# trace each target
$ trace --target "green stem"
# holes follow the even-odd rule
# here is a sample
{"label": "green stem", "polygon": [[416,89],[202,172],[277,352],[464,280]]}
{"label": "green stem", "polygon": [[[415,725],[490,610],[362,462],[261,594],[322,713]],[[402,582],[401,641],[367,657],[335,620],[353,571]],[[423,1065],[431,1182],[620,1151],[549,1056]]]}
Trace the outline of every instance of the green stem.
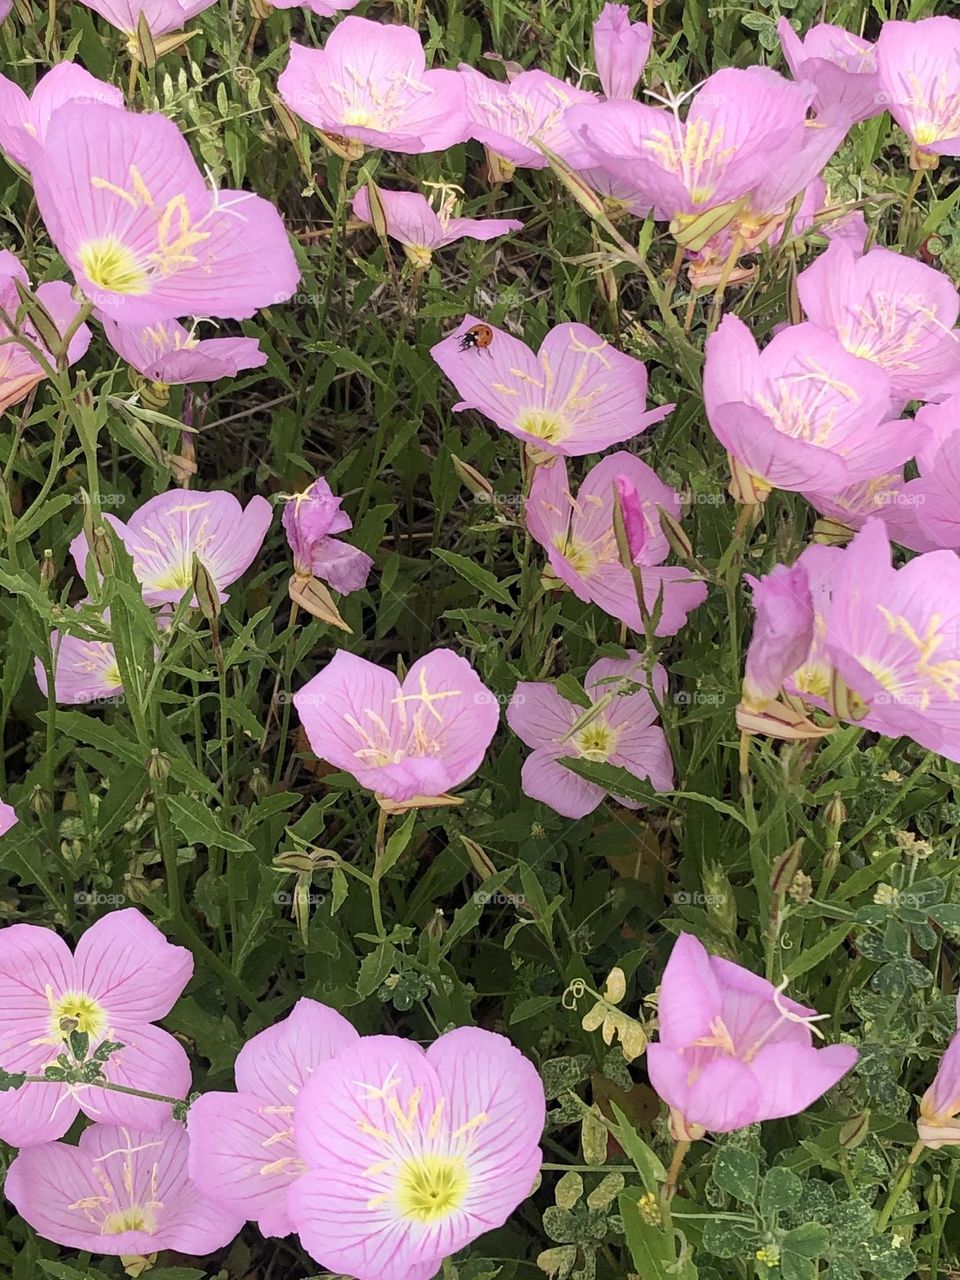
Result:
{"label": "green stem", "polygon": [[[117,1084],[104,1080],[85,1082],[89,1086],[157,1102],[166,1103],[172,1106],[180,1106],[185,1100]],[[24,1081],[25,1084],[34,1084],[43,1083],[60,1084],[64,1082],[49,1079],[44,1076],[27,1076]]]}
{"label": "green stem", "polygon": [[885,1231],[897,1203],[907,1188],[912,1177],[913,1169],[926,1150],[924,1143],[918,1140],[910,1152],[898,1177],[877,1219],[877,1232],[881,1233]]}
{"label": "green stem", "polygon": [[379,812],[375,843],[375,859],[373,875],[370,883],[371,899],[375,928],[378,937],[381,941],[386,937],[382,909],[380,887],[383,872],[388,814],[382,807]]}

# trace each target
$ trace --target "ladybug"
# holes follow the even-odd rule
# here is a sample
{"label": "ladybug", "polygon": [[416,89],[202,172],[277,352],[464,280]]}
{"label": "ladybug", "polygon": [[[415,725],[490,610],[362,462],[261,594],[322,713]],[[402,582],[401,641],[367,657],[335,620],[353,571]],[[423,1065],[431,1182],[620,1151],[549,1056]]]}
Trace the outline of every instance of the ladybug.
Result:
{"label": "ladybug", "polygon": [[473,349],[483,350],[489,348],[493,340],[493,329],[485,324],[477,324],[468,330],[461,339],[459,350],[463,352]]}

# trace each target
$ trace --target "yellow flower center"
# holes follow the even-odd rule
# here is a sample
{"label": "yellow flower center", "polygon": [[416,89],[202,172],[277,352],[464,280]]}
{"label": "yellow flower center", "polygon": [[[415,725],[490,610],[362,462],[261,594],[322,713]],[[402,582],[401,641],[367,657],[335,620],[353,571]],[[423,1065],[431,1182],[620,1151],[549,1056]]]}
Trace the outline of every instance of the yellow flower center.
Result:
{"label": "yellow flower center", "polygon": [[526,409],[517,418],[517,428],[532,436],[550,443],[555,443],[569,434],[569,426],[561,414],[553,411],[538,409]]}
{"label": "yellow flower center", "polygon": [[397,1198],[400,1211],[404,1217],[423,1224],[434,1223],[460,1209],[465,1199],[469,1182],[467,1167],[463,1160],[456,1157],[427,1154],[407,1160],[400,1170],[397,1186]]}
{"label": "yellow flower center", "polygon": [[605,763],[615,748],[618,733],[603,721],[599,720],[591,724],[575,736],[573,740],[581,757],[596,762]]}
{"label": "yellow flower center", "polygon": [[52,1033],[58,1040],[71,1031],[76,1031],[86,1034],[93,1040],[105,1034],[107,1023],[107,1015],[102,1005],[92,997],[82,992],[67,992],[57,1000],[50,999]]}
{"label": "yellow flower center", "polygon": [[147,279],[134,253],[114,236],[108,236],[85,242],[78,251],[84,273],[95,286],[111,292],[132,295],[141,295],[147,292]]}
{"label": "yellow flower center", "polygon": [[151,1209],[135,1204],[124,1209],[118,1210],[108,1215],[101,1224],[101,1234],[108,1235],[117,1235],[132,1231],[144,1232],[152,1234],[156,1231],[156,1224],[155,1217]]}

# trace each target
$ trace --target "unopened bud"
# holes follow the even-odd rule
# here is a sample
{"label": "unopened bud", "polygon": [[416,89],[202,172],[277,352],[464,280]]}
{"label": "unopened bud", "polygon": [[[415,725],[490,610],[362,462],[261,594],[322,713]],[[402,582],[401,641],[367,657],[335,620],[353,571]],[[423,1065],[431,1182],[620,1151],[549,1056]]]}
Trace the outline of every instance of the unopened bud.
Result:
{"label": "unopened bud", "polygon": [[364,153],[364,144],[360,141],[333,134],[325,133],[321,131],[319,135],[325,146],[334,154],[343,160],[352,161],[360,159]]}
{"label": "unopened bud", "polygon": [[866,1109],[846,1122],[840,1129],[839,1140],[841,1147],[847,1150],[852,1150],[861,1144],[868,1134],[870,1123],[870,1110]]}
{"label": "unopened bud", "polygon": [[481,879],[485,880],[495,875],[497,869],[481,846],[469,837],[459,833],[459,837],[466,850],[474,869]]}
{"label": "unopened bud", "polygon": [[723,205],[715,206],[702,213],[692,214],[678,214],[670,224],[670,231],[677,243],[684,248],[693,252],[700,252],[714,236],[732,223],[743,209],[746,200],[741,199]]}
{"label": "unopened bud", "polygon": [[153,748],[148,759],[146,767],[148,775],[154,787],[162,786],[170,772],[172,762],[168,756],[163,753],[157,748]]}
{"label": "unopened bud", "polygon": [[52,812],[53,808],[53,800],[49,793],[38,784],[32,790],[29,801],[29,806],[31,810],[37,817],[41,817],[46,814]]}
{"label": "unopened bud", "polygon": [[157,48],[145,13],[141,11],[137,25],[135,34],[131,39],[131,50],[147,69],[155,67],[157,60]]}
{"label": "unopened bud", "polygon": [[561,157],[541,143],[536,143],[549,162],[551,169],[563,185],[589,217],[596,222],[603,223],[607,221],[602,199],[584,180],[582,176],[568,165]]}
{"label": "unopened bud", "polygon": [[671,513],[664,508],[658,506],[659,522],[663,534],[674,553],[683,560],[692,560],[694,556],[693,546],[681,525]]}
{"label": "unopened bud", "polygon": [[43,553],[39,574],[41,586],[45,589],[49,587],[56,579],[57,569],[52,550],[46,548]]}
{"label": "unopened bud", "polygon": [[220,594],[209,571],[194,552],[193,563],[193,589],[200,610],[205,619],[212,623],[218,618],[221,611]]}
{"label": "unopened bud", "polygon": [[847,821],[847,809],[839,793],[833,795],[824,810],[824,820],[829,827],[837,830]]}
{"label": "unopened bud", "polygon": [[475,496],[488,501],[492,500],[494,492],[492,484],[476,469],[455,455],[451,454],[451,460],[455,471],[461,481]]}
{"label": "unopened bud", "polygon": [[838,520],[830,518],[820,518],[814,524],[812,537],[813,541],[825,545],[831,545],[842,546],[848,543],[856,532],[849,526]]}
{"label": "unopened bud", "polygon": [[386,239],[388,231],[386,213],[380,191],[374,180],[370,178],[366,183],[366,187],[370,209],[370,221],[378,237],[382,241]]}
{"label": "unopened bud", "polygon": [[25,283],[17,278],[13,280],[25,314],[28,318],[42,345],[55,359],[61,345],[61,333],[54,319]]}
{"label": "unopened bud", "polygon": [[803,851],[804,840],[800,838],[783,853],[774,866],[770,880],[770,890],[777,895],[782,895],[786,893],[798,870]]}
{"label": "unopened bud", "polygon": [[848,687],[836,670],[832,674],[830,703],[835,715],[842,720],[855,722],[861,720],[867,711],[867,705],[861,697]]}
{"label": "unopened bud", "polygon": [[729,936],[735,935],[737,923],[736,903],[730,882],[721,864],[713,863],[706,866],[703,873],[703,881],[706,898],[706,909],[708,917],[720,931]]}
{"label": "unopened bud", "polygon": [[444,913],[441,908],[436,908],[433,914],[425,927],[424,931],[431,940],[438,941],[442,938],[447,928]]}
{"label": "unopened bud", "polygon": [[271,784],[269,779],[261,769],[255,768],[249,781],[250,790],[257,800],[261,799],[269,793]]}
{"label": "unopened bud", "polygon": [[310,915],[310,899],[311,879],[309,875],[302,875],[297,877],[294,888],[292,910],[292,915],[301,938],[307,944]]}
{"label": "unopened bud", "polygon": [[493,151],[489,147],[485,147],[488,179],[492,185],[501,185],[512,180],[516,166],[506,158]]}

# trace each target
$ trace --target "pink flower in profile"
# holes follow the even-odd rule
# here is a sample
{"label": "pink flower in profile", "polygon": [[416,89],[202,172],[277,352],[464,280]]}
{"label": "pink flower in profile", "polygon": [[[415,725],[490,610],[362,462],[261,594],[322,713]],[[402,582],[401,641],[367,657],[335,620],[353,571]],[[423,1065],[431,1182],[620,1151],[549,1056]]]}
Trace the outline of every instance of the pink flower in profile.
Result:
{"label": "pink flower in profile", "polygon": [[76,1147],[55,1141],[19,1152],[8,1172],[3,1190],[22,1218],[44,1239],[93,1254],[139,1257],[169,1249],[199,1257],[227,1246],[242,1227],[244,1219],[209,1200],[187,1175],[188,1138],[183,1126],[171,1119],[154,1132],[112,1124],[94,1124],[83,1131]]}
{"label": "pink flower in profile", "polygon": [[369,1036],[331,1061],[320,1063],[297,1097],[294,1122],[298,1148],[310,1171],[290,1188],[290,1211],[304,1248],[325,1269],[364,1280],[429,1280],[440,1268],[442,1260],[484,1233],[501,1226],[531,1192],[541,1164],[539,1142],[545,1119],[544,1088],[533,1065],[501,1035],[469,1027],[446,1032],[425,1053],[418,1045],[395,1036]]}
{"label": "pink flower in profile", "polygon": [[237,337],[198,339],[177,320],[159,321],[151,326],[129,326],[121,324],[107,315],[101,318],[108,341],[116,352],[132,367],[152,382],[173,385],[212,381],[226,377],[234,377],[242,370],[262,367],[268,360],[255,338]]}
{"label": "pink flower in profile", "polygon": [[815,486],[823,493],[839,492],[853,483],[887,472],[905,463],[917,449],[917,436],[902,422],[888,420],[891,392],[888,376],[872,363],[849,353],[837,337],[813,324],[792,325],[780,331],[761,353],[747,326],[736,315],[728,314],[706,342],[704,394],[708,420],[715,435],[738,463],[767,487],[801,491]]}
{"label": "pink flower in profile", "polygon": [[645,607],[652,616],[662,592],[660,620],[655,630],[659,636],[674,635],[684,624],[689,613],[706,599],[707,587],[686,569],[662,565],[670,549],[661,528],[658,508],[664,508],[675,520],[681,515],[680,498],[644,463],[632,454],[620,451],[603,459],[587,474],[575,499],[570,492],[565,460],[537,469],[525,506],[527,526],[531,535],[545,549],[552,572],[580,599],[593,603],[640,634],[645,630],[632,575],[620,563],[613,522],[616,477],[622,476],[632,483],[642,507],[647,528],[643,549],[635,561],[640,571]]}
{"label": "pink flower in profile", "polygon": [[[673,789],[672,759],[663,730],[655,723],[657,714],[640,654],[630,650],[628,659],[601,659],[592,665],[584,679],[584,688],[594,704],[589,710],[562,697],[550,682],[522,682],[517,685],[507,711],[507,721],[512,731],[532,750],[523,765],[521,777],[522,792],[532,799],[541,801],[563,816],[579,820],[596,809],[607,794],[602,786],[582,778],[559,762],[566,757],[622,767],[639,779],[648,779],[658,792]],[[662,702],[667,686],[667,672],[657,664],[651,676],[658,700]],[[640,803],[614,795],[618,803],[636,810]]]}
{"label": "pink flower in profile", "polygon": [[[387,234],[404,246],[411,261],[421,267],[429,264],[432,252],[464,238],[487,241],[522,229],[523,223],[513,219],[451,217],[445,207],[438,214],[420,193],[392,191],[380,188],[379,193],[385,217]],[[362,186],[354,198],[352,206],[354,214],[365,223],[372,223],[369,190]]]}
{"label": "pink flower in profile", "polygon": [[264,1236],[286,1236],[294,1230],[287,1206],[288,1190],[305,1169],[294,1140],[293,1117],[296,1096],[319,1064],[352,1047],[359,1039],[358,1033],[339,1013],[307,997],[299,999],[289,1015],[249,1040],[239,1052],[235,1066],[237,1093],[207,1092],[193,1103],[188,1114],[189,1151],[188,1170],[193,1183],[214,1202],[232,1214],[256,1221]]}
{"label": "pink flower in profile", "polygon": [[955,327],[960,309],[960,294],[945,274],[914,259],[879,246],[860,256],[844,242],[836,241],[797,277],[797,290],[808,319],[837,336],[849,352],[878,365],[889,375],[894,401],[940,399],[960,382],[960,332]]}
{"label": "pink flower in profile", "polygon": [[424,51],[419,34],[410,27],[385,24],[350,15],[334,28],[321,51],[291,42],[289,63],[278,79],[279,95],[292,112],[323,132],[381,149],[413,154],[445,150],[469,136],[463,83],[457,72],[440,69],[427,71]]}
{"label": "pink flower in profile", "polygon": [[[111,1083],[177,1098],[185,1097],[192,1081],[188,1059],[178,1040],[152,1023],[167,1015],[193,973],[193,958],[187,949],[173,945],[138,911],[132,908],[109,913],[85,930],[72,955],[66,943],[51,929],[28,924],[8,925],[0,931],[0,1068],[36,1076],[68,1050],[70,1029],[88,1036],[90,1054],[106,1039],[124,1045],[108,1057],[103,1073]],[[89,1085],[45,1083],[29,1083],[0,1095],[0,1138],[16,1147],[44,1143],[65,1135],[80,1111],[96,1120],[154,1130],[171,1117],[170,1105]]]}
{"label": "pink flower in profile", "polygon": [[[248,570],[259,552],[273,517],[271,505],[263,496],[254,496],[244,508],[235,496],[225,491],[200,492],[176,489],[151,498],[140,507],[126,524],[110,514],[104,514],[132,557],[134,573],[143,587],[144,600],[150,605],[177,603],[193,585],[193,562],[195,554],[211,576],[223,599],[227,598],[224,590]],[[78,534],[69,549],[81,576],[85,576],[89,551],[85,533]]]}
{"label": "pink flower in profile", "polygon": [[84,0],[85,4],[103,17],[112,25],[128,35],[135,35],[140,14],[144,15],[151,33],[154,37],[180,30],[197,15],[213,5],[216,0]]}
{"label": "pink flower in profile", "polygon": [[836,25],[822,22],[810,28],[801,40],[787,18],[781,18],[777,28],[783,53],[792,75],[796,80],[814,84],[818,92],[813,105],[818,112],[839,107],[853,124],[879,114],[885,109],[877,67],[876,48],[872,43]]}
{"label": "pink flower in profile", "polygon": [[877,42],[877,64],[884,100],[891,115],[907,134],[920,152],[932,156],[960,156],[960,20],[943,15],[915,21],[889,21],[882,24]]}
{"label": "pink flower in profile", "polygon": [[642,501],[632,480],[623,474],[615,476],[614,483],[630,554],[632,559],[636,561],[641,555],[647,540],[647,521]]}
{"label": "pink flower in profile", "polygon": [[13,826],[17,824],[18,820],[16,813],[12,806],[0,799],[0,836],[4,835],[11,830]]}
{"label": "pink flower in profile", "polygon": [[852,485],[836,494],[826,495],[814,490],[804,490],[803,495],[824,518],[855,533],[871,516],[882,519],[892,540],[914,551],[932,551],[942,545],[924,533],[917,515],[926,500],[922,480],[906,482],[902,469]]}
{"label": "pink flower in profile", "polygon": [[53,113],[62,106],[96,102],[120,109],[124,106],[123,93],[119,88],[96,78],[81,67],[71,62],[61,62],[39,80],[30,98],[14,81],[0,75],[0,150],[29,172],[36,157],[42,152],[47,130]]}
{"label": "pink flower in profile", "polygon": [[657,1093],[685,1123],[685,1127],[717,1133],[733,1131],[755,1123],[799,1114],[832,1087],[857,1063],[858,1050],[843,1044],[814,1049],[811,1029],[817,1017],[814,1011],[784,997],[778,988],[739,965],[709,954],[698,939],[683,932],[675,943],[661,981],[658,1009],[659,1041],[646,1050],[650,1081]]}
{"label": "pink flower in profile", "polygon": [[665,417],[675,406],[671,404],[650,410],[646,409],[647,375],[644,363],[617,350],[587,326],[570,322],[555,326],[545,337],[536,355],[518,338],[492,327],[492,342],[480,349],[463,340],[481,321],[468,315],[456,330],[431,349],[432,357],[454,384],[462,399],[454,406],[455,412],[473,408],[485,414],[499,427],[545,454],[575,456],[598,452],[637,435]]}
{"label": "pink flower in profile", "polygon": [[[106,641],[54,630],[51,634],[50,640],[54,664],[54,695],[57,703],[68,705],[113,701],[123,695],[123,687],[115,650],[112,644]],[[46,669],[37,657],[34,666],[35,677],[42,693],[46,696],[48,691]],[[103,622],[109,622],[109,612],[103,614]],[[75,606],[79,613],[87,601]]]}
{"label": "pink flower in profile", "polygon": [[787,676],[791,675],[805,662],[813,641],[814,610],[806,568],[799,562],[790,568],[779,564],[761,579],[746,574],[746,580],[753,590],[753,603],[756,615],[752,634],[746,657],[742,702],[751,709],[758,711],[776,698]]}
{"label": "pink flower in profile", "polygon": [[881,513],[892,538],[912,548],[925,551],[939,549],[960,550],[960,394],[955,394],[935,405],[924,405],[917,414],[916,423],[928,431],[928,438],[917,454],[918,476],[901,487],[899,498],[912,518],[911,532],[915,531],[913,542],[903,542],[897,527],[891,525],[886,513]]}
{"label": "pink flower in profile", "polygon": [[345,594],[361,589],[366,583],[373,564],[371,557],[335,536],[352,528],[352,520],[341,508],[341,499],[336,497],[324,477],[318,477],[304,492],[289,497],[283,510],[282,523],[293,554],[295,573],[302,577],[314,576],[327,582],[336,590]]}
{"label": "pink flower in profile", "polygon": [[[0,346],[0,412],[19,402],[47,376],[43,365],[29,348],[16,342],[10,342]],[[40,284],[33,292],[61,335],[65,334],[78,313],[79,305],[71,296],[71,288],[65,281]],[[25,269],[13,253],[0,250],[0,308],[12,323],[21,304],[16,285],[16,280],[29,287],[29,279]],[[91,332],[86,324],[82,324],[71,339],[67,360],[71,366],[84,356],[91,342]],[[56,359],[48,350],[31,322],[27,320],[20,329],[24,337],[43,354],[48,365],[55,365]],[[13,331],[0,315],[0,338],[8,338]]]}
{"label": "pink flower in profile", "polygon": [[351,775],[363,786],[397,804],[440,797],[469,778],[479,768],[499,722],[499,707],[495,697],[479,679],[470,664],[449,649],[439,648],[414,662],[402,684],[393,673],[340,649],[329,664],[294,695],[293,702],[315,755]]}
{"label": "pink flower in profile", "polygon": [[323,18],[333,18],[339,13],[353,9],[360,0],[270,0],[272,7],[280,9],[304,8]]}
{"label": "pink flower in profile", "polygon": [[589,154],[577,142],[567,127],[564,113],[577,104],[597,102],[596,95],[577,88],[540,70],[523,71],[508,82],[494,80],[466,64],[460,64],[459,74],[465,87],[470,136],[483,143],[491,152],[517,166],[528,168],[545,168],[549,162],[538,146],[538,141],[576,167],[589,163]]}
{"label": "pink flower in profile", "polygon": [[646,23],[630,23],[627,5],[606,3],[593,27],[593,42],[594,58],[604,95],[609,99],[629,99],[633,97],[649,55],[653,36],[652,28]]}
{"label": "pink flower in profile", "polygon": [[241,319],[250,317],[258,308],[287,300],[296,289],[299,273],[281,217],[271,203],[249,192],[210,189],[176,125],[163,115],[134,113],[86,102],[55,113],[48,126],[43,152],[34,162],[32,174],[38,206],[51,237],[73,271],[80,286],[101,311],[129,325],[150,325],[185,314]]}
{"label": "pink flower in profile", "polygon": [[[936,1150],[946,1145],[954,1145],[960,1143],[960,1032],[955,1031],[944,1053],[933,1081],[921,1099],[917,1125],[918,1137],[928,1149]],[[960,1020],[960,1000],[958,1000],[958,1020]]]}

